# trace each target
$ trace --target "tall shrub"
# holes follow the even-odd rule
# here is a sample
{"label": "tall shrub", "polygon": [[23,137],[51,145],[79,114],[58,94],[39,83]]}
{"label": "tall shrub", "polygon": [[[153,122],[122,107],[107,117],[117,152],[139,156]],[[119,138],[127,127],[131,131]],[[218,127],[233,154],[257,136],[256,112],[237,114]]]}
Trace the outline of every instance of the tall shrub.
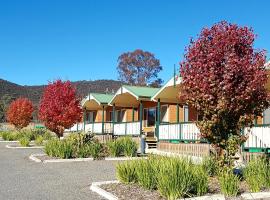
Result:
{"label": "tall shrub", "polygon": [[7,113],[7,118],[8,122],[14,125],[17,129],[21,129],[29,124],[32,118],[32,114],[34,110],[34,108],[32,102],[26,98],[18,98],[12,102],[8,108]]}

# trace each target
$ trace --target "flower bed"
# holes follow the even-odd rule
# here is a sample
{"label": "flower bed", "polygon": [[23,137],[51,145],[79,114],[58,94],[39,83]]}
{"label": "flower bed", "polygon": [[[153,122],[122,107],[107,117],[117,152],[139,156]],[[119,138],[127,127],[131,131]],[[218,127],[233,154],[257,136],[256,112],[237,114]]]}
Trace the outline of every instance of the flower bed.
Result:
{"label": "flower bed", "polygon": [[[167,199],[172,200],[180,198],[186,198],[206,195],[223,194],[227,197],[232,197],[241,199],[240,195],[244,193],[259,192],[270,191],[270,169],[269,162],[265,159],[259,159],[251,161],[242,171],[237,171],[230,168],[219,168],[216,162],[212,159],[205,159],[202,164],[193,164],[190,160],[184,159],[163,157],[159,156],[152,156],[147,160],[140,160],[128,161],[118,164],[116,169],[117,177],[120,183],[107,184],[100,187],[116,196],[120,199],[152,199],[147,197],[153,195],[157,199]],[[269,197],[270,199],[270,193],[268,193]]]}

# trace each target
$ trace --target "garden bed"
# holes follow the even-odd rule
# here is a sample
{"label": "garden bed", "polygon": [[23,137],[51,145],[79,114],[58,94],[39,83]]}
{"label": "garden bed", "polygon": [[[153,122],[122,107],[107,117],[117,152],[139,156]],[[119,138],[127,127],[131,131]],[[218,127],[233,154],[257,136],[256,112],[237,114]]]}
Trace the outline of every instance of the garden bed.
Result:
{"label": "garden bed", "polygon": [[119,181],[118,183],[113,183],[99,186],[120,199],[148,199],[149,193],[156,197],[154,199],[163,199],[173,200],[181,198],[197,198],[203,196],[212,196],[208,199],[217,199],[211,197],[222,194],[221,199],[225,195],[227,199],[246,199],[241,195],[245,194],[246,198],[252,192],[260,192],[268,195],[266,199],[270,199],[270,168],[267,159],[262,158],[250,161],[243,169],[236,169],[232,166],[227,165],[222,167],[219,165],[218,161],[213,158],[204,158],[202,163],[194,163],[190,159],[175,157],[154,156],[152,155],[147,160],[129,161],[118,163],[116,167],[116,176]]}
{"label": "garden bed", "polygon": [[[106,182],[99,184],[95,184],[101,189],[98,193],[102,195],[107,192],[112,196],[110,197],[115,197],[115,199],[124,200],[128,199],[131,200],[145,199],[150,200],[165,200],[167,199],[163,197],[155,190],[147,190],[135,184],[124,184],[117,181],[112,181],[112,183],[108,182],[107,184]],[[213,179],[209,180],[209,191],[206,195],[199,197],[194,197],[190,198],[191,199],[196,200],[194,199],[203,200],[207,199],[216,200],[226,199],[231,200],[231,199],[235,200],[252,199],[269,200],[270,198],[270,191],[268,190],[258,193],[251,193],[248,189],[247,184],[244,182],[241,183],[240,188],[241,195],[234,197],[226,197],[222,195],[219,188],[219,184],[217,179]],[[189,199],[189,198],[185,198],[185,199]],[[111,198],[106,198],[109,199]]]}
{"label": "garden bed", "polygon": [[145,159],[148,157],[104,157],[97,159],[91,158],[93,157],[83,158],[69,158],[61,159],[63,158],[48,156],[47,154],[41,153],[43,154],[31,154],[29,157],[29,159],[35,161],[35,162],[46,163],[51,163],[68,162],[81,162],[98,160],[113,161],[123,161],[141,159]]}

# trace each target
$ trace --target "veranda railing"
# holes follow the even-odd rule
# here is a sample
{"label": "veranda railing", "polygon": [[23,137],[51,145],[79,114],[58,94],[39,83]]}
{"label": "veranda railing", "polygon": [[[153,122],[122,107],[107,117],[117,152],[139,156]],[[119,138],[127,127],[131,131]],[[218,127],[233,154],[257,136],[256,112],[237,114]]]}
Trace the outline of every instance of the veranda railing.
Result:
{"label": "veranda railing", "polygon": [[200,136],[200,132],[195,123],[191,122],[183,122],[179,123],[162,123],[158,126],[159,130],[159,132],[158,139],[161,140],[172,141],[170,140],[177,141],[199,141],[201,140]]}
{"label": "veranda railing", "polygon": [[140,122],[138,121],[134,122],[122,122],[114,123],[113,128],[113,134],[116,135],[120,136],[123,135],[140,135]]}

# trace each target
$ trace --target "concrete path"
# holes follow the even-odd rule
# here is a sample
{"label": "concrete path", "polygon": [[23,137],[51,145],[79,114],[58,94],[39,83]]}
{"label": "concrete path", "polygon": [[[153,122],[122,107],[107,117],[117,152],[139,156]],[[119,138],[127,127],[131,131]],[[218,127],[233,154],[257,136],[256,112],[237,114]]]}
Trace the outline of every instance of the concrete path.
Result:
{"label": "concrete path", "polygon": [[89,187],[92,182],[100,181],[115,180],[115,164],[118,162],[112,161],[100,161],[69,163],[46,163],[48,164],[36,163],[29,160],[28,157],[31,153],[40,153],[43,151],[39,149],[9,149],[5,148],[6,143],[0,143],[0,199],[11,200],[54,200],[81,200],[85,199],[92,200],[98,200],[103,199],[90,191]]}

